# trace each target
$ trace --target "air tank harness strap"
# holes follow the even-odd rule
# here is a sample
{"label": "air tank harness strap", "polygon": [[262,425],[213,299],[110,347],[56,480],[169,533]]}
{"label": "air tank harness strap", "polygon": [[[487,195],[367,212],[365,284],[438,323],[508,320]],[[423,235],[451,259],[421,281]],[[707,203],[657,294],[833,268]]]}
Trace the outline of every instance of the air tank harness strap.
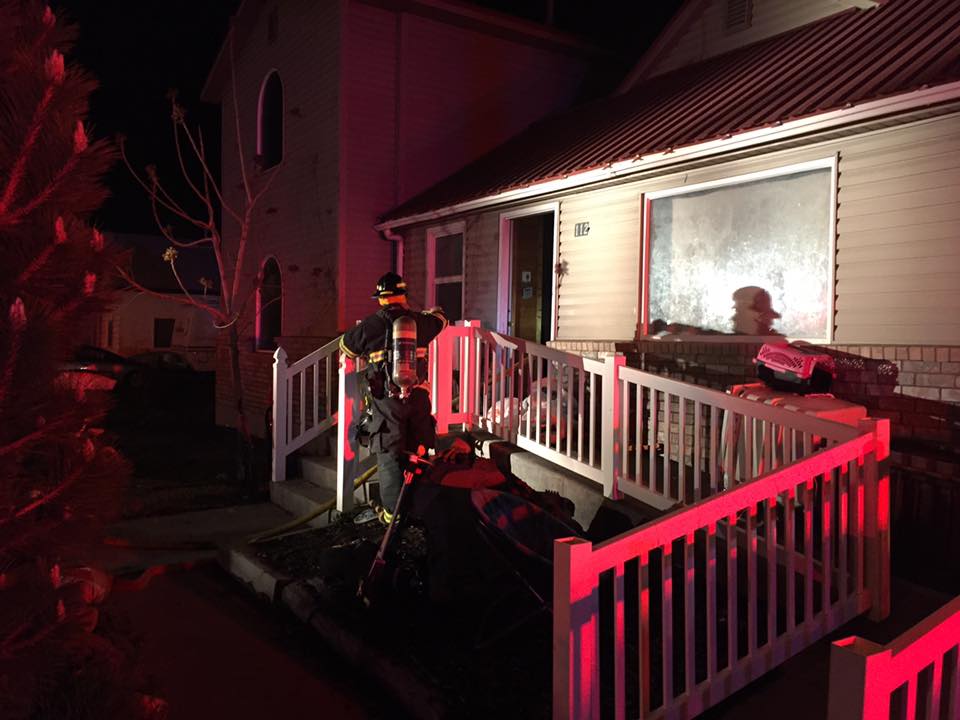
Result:
{"label": "air tank harness strap", "polygon": [[[368,361],[372,363],[377,363],[385,361],[388,355],[388,350],[378,350],[369,353],[368,357]],[[417,359],[425,359],[427,356],[427,348],[417,348]]]}

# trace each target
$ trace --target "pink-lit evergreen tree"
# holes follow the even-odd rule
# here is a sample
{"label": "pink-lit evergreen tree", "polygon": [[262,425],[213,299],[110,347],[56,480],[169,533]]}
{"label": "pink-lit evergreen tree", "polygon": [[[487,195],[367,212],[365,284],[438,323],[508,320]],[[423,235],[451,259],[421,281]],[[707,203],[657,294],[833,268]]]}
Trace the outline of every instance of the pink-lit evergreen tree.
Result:
{"label": "pink-lit evergreen tree", "polygon": [[34,0],[0,0],[0,714],[4,717],[129,717],[136,706],[132,692],[114,692],[125,662],[114,646],[93,631],[99,621],[96,606],[107,578],[81,566],[84,546],[97,539],[103,521],[118,507],[120,482],[128,470],[122,458],[106,444],[97,428],[103,409],[60,380],[57,368],[78,342],[84,323],[110,300],[109,279],[118,258],[87,220],[106,195],[99,179],[113,160],[108,144],[90,141],[83,121],[94,80],[63,60],[70,34],[50,10]]}

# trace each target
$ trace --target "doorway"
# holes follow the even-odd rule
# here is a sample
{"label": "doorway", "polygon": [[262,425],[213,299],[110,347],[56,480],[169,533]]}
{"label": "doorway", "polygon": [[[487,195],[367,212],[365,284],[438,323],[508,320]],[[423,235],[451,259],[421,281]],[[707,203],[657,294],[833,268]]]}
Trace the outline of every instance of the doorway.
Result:
{"label": "doorway", "polygon": [[552,208],[547,211],[531,209],[501,216],[501,282],[499,322],[500,328],[510,335],[530,341],[543,344],[553,339],[555,320],[555,296],[554,276],[556,228],[555,219],[556,211]]}

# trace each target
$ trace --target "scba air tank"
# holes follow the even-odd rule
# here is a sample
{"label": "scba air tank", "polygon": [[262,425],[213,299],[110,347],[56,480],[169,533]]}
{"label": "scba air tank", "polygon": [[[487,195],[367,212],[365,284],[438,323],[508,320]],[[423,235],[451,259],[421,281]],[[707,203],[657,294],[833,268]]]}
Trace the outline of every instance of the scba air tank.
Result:
{"label": "scba air tank", "polygon": [[403,399],[409,397],[411,391],[419,382],[417,371],[417,328],[415,320],[409,316],[401,316],[394,320],[392,327],[392,381],[400,390],[400,394]]}

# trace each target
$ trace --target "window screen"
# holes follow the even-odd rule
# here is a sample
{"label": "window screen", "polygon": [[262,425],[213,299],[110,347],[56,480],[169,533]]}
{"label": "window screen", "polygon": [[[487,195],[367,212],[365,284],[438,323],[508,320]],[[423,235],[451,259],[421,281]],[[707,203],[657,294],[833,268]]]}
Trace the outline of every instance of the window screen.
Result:
{"label": "window screen", "polygon": [[652,333],[665,326],[725,333],[766,334],[752,329],[749,321],[765,313],[774,331],[797,338],[827,339],[830,319],[830,237],[831,169],[825,168],[657,198],[649,201],[649,263],[648,330]]}

